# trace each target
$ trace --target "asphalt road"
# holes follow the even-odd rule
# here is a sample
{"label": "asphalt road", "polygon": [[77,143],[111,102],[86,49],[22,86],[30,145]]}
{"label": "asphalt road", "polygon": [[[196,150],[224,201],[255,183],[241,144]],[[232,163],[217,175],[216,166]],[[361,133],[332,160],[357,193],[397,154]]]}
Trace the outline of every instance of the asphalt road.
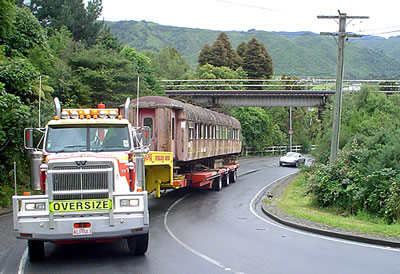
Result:
{"label": "asphalt road", "polygon": [[279,167],[277,157],[242,159],[239,175],[238,181],[219,192],[211,191],[171,191],[159,199],[150,198],[150,246],[145,256],[133,257],[128,255],[126,243],[122,241],[112,243],[58,246],[50,243],[46,244],[46,261],[35,263],[22,260],[26,245],[25,241],[13,239],[11,220],[11,215],[0,217],[0,226],[1,230],[0,265],[0,273],[17,273],[18,269],[26,273],[49,272],[108,273],[245,273],[400,273],[400,250],[350,242],[311,234],[285,227],[265,218],[257,202],[263,195],[262,191],[263,187],[281,178],[296,172],[297,168]]}

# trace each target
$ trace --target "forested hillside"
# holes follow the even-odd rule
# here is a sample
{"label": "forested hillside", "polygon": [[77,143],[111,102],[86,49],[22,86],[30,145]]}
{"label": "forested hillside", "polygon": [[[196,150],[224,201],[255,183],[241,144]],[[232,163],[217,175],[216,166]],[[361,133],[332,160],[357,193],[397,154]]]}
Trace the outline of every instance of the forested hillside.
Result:
{"label": "forested hillside", "polygon": [[[300,35],[284,33],[277,33],[253,30],[246,32],[232,31],[226,33],[235,49],[243,41],[248,42],[251,38],[255,37],[264,44],[266,48],[271,55],[274,63],[274,75],[308,76],[323,77],[335,77],[337,54],[337,45],[334,38],[320,36],[306,31]],[[197,66],[197,59],[204,44],[212,44],[220,32],[216,31],[175,27],[165,26],[150,22],[123,21],[119,22],[106,22],[110,27],[112,32],[125,44],[138,50],[150,49],[159,51],[166,46],[175,47],[193,69]],[[356,43],[354,39],[347,42],[345,50],[345,77],[350,79],[389,79],[400,78],[400,44],[395,42],[400,38],[394,38],[386,40],[376,39],[372,42],[380,45],[368,46],[369,40],[362,39]]]}

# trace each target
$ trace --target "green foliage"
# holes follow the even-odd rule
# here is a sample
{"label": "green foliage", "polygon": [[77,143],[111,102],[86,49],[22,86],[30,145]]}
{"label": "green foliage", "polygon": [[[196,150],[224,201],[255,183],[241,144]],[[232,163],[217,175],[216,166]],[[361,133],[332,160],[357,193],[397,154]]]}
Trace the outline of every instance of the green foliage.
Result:
{"label": "green foliage", "polygon": [[269,116],[263,108],[257,107],[239,107],[234,109],[233,107],[232,114],[235,118],[239,120],[242,126],[242,133],[243,137],[244,147],[251,147],[254,151],[259,151],[265,147],[269,146],[274,144],[272,137],[277,133],[273,123]]}
{"label": "green foliage", "polygon": [[44,27],[52,27],[60,30],[65,25],[71,32],[75,41],[84,41],[89,45],[94,45],[103,28],[103,21],[97,21],[102,11],[102,0],[96,0],[88,1],[86,8],[83,0],[54,0],[50,1],[44,0],[32,0],[30,6],[33,13],[38,19]]}
{"label": "green foliage", "polygon": [[13,20],[14,19],[15,9],[15,0],[0,0],[0,44],[4,43],[3,42],[3,39],[8,35],[11,29]]}
{"label": "green foliage", "polygon": [[4,83],[6,89],[8,93],[13,94],[22,98],[26,103],[31,102],[39,95],[33,93],[33,85],[38,78],[39,74],[38,70],[32,65],[28,59],[24,58],[15,58],[0,66],[0,82]]}
{"label": "green foliage", "polygon": [[155,72],[157,78],[164,79],[180,79],[184,78],[185,74],[190,73],[190,68],[186,62],[186,61],[176,49],[171,47],[164,47],[161,51],[157,53],[152,51],[147,50],[142,53],[151,59],[150,65],[151,69]]}
{"label": "green foliage", "polygon": [[26,8],[16,8],[16,14],[12,26],[11,34],[4,38],[4,42],[6,46],[6,52],[8,56],[20,56],[22,55],[27,56],[29,50],[35,47],[39,47],[46,50],[47,44],[47,40],[45,32],[36,18],[30,13],[29,9],[25,7]]}
{"label": "green foliage", "polygon": [[238,55],[236,51],[232,49],[232,46],[227,35],[222,32],[218,37],[211,47],[207,44],[203,47],[198,58],[199,66],[203,66],[207,64],[210,64],[214,66],[219,67],[223,66],[228,67],[234,70],[240,66],[241,62],[240,56]]}
{"label": "green foliage", "polygon": [[100,45],[102,47],[107,50],[107,49],[112,50],[119,52],[121,51],[123,47],[122,44],[118,38],[108,30],[106,31],[104,31],[97,39],[96,44]]}
{"label": "green foliage", "polygon": [[[382,217],[389,223],[400,219],[399,199],[400,195],[400,141],[398,137],[400,133],[400,126],[398,122],[400,115],[399,96],[388,97],[382,94],[370,92],[368,88],[364,88],[359,93],[351,95],[347,94],[344,98],[343,117],[341,126],[342,134],[340,141],[342,149],[337,162],[333,165],[325,164],[319,164],[308,176],[309,192],[313,194],[315,203],[321,206],[339,208],[351,214],[362,212]],[[329,152],[329,133],[321,134],[320,142],[316,152],[318,162],[326,163]]]}
{"label": "green foliage", "polygon": [[23,128],[29,125],[31,112],[30,108],[21,101],[19,97],[5,92],[3,87],[4,85],[0,83],[0,108],[8,111],[3,111],[2,115],[0,115],[0,190],[0,200],[10,194],[9,190],[12,185],[13,179],[13,161],[17,163],[18,178],[26,178],[27,166],[27,158],[23,143]]}
{"label": "green foliage", "polygon": [[262,43],[257,40],[256,38],[252,38],[247,44],[245,50],[243,54],[242,66],[244,70],[248,73],[249,78],[259,79],[270,78],[273,74],[273,68],[272,59]]}
{"label": "green foliage", "polygon": [[197,70],[194,75],[193,74],[194,79],[247,79],[247,74],[239,67],[236,71],[224,66],[220,67],[217,67],[210,64],[208,64],[203,66],[199,66]]}

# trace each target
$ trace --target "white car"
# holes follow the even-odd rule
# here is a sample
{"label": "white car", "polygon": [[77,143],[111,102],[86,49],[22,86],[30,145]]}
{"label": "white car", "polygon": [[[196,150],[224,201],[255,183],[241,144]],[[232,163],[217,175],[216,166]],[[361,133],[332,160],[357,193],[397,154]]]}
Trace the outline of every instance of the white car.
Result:
{"label": "white car", "polygon": [[279,160],[279,165],[282,166],[286,165],[298,167],[302,164],[305,164],[305,159],[301,154],[294,152],[289,152],[284,156],[282,156]]}

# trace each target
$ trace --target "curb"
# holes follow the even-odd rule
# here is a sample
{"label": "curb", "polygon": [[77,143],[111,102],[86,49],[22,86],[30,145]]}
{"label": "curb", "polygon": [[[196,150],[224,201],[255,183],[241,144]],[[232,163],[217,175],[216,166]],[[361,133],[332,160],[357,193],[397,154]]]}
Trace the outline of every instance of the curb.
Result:
{"label": "curb", "polygon": [[328,230],[312,227],[305,225],[286,220],[277,216],[266,209],[263,202],[261,202],[261,208],[265,215],[277,222],[284,225],[297,229],[325,236],[337,238],[347,240],[364,243],[377,245],[387,247],[400,248],[400,242],[380,239],[375,238],[371,237],[366,237],[348,234],[334,231]]}

